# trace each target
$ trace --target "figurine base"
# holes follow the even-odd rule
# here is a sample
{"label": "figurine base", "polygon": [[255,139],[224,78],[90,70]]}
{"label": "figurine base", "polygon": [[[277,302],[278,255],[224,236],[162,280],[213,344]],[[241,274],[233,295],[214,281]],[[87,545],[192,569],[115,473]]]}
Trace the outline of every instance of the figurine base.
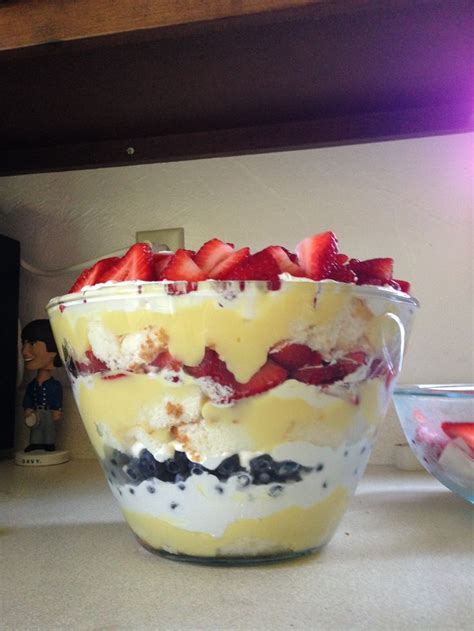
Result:
{"label": "figurine base", "polygon": [[15,457],[15,464],[21,466],[46,466],[62,464],[70,460],[70,455],[68,451],[64,450],[58,450],[51,452],[43,450],[36,450],[26,453],[24,451],[16,452]]}

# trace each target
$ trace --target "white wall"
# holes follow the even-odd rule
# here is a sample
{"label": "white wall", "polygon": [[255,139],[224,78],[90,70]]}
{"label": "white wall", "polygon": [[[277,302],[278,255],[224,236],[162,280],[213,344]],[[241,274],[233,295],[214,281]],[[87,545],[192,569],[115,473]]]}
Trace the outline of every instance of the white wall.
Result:
{"label": "white wall", "polygon": [[[137,230],[184,226],[187,247],[194,248],[213,236],[257,249],[271,243],[293,247],[304,236],[330,228],[337,233],[342,251],[359,258],[394,256],[396,276],[413,281],[413,293],[423,305],[416,322],[401,382],[473,382],[473,208],[474,134],[459,135],[283,153],[100,170],[0,178],[0,232],[21,240],[23,258],[42,268],[62,267],[132,244]],[[20,313],[23,323],[44,315],[44,305],[50,297],[66,292],[75,275],[51,279],[34,277],[22,272]],[[66,417],[59,440],[78,457],[92,455],[70,395],[66,392]],[[391,462],[393,444],[403,438],[392,409],[383,427],[372,462]],[[19,444],[24,445],[24,432],[19,423]]]}

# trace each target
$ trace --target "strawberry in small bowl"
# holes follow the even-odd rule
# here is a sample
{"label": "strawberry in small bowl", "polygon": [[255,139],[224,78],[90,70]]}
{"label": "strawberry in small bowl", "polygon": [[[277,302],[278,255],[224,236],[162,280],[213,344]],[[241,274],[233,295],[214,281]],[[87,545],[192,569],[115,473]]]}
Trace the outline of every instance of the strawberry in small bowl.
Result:
{"label": "strawberry in small bowl", "polygon": [[396,388],[393,396],[396,409],[408,442],[420,463],[446,487],[474,504],[474,384],[447,384],[445,385],[417,385]]}
{"label": "strawberry in small bowl", "polygon": [[292,252],[276,244],[255,252],[213,238],[196,251],[181,249],[173,253],[154,253],[148,244],[135,244],[121,259],[105,259],[82,273],[68,294],[49,301],[49,317],[85,427],[128,524],[144,546],[170,558],[209,563],[251,563],[286,559],[318,550],[330,540],[365,469],[381,418],[385,413],[401,365],[405,342],[418,303],[408,295],[409,284],[393,278],[393,261],[389,257],[360,261],[339,252],[337,239],[331,231],[305,238]]}

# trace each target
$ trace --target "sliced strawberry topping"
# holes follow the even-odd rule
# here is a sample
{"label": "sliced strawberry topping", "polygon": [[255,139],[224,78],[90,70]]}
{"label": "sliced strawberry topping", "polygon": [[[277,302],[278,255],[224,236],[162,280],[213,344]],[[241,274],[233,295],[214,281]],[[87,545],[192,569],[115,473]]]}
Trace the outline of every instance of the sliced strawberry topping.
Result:
{"label": "sliced strawberry topping", "polygon": [[153,254],[153,264],[155,276],[155,280],[162,280],[162,274],[164,270],[170,261],[173,255],[170,253],[165,253],[159,252]]}
{"label": "sliced strawberry topping", "polygon": [[83,271],[70,289],[68,293],[74,293],[79,291],[86,286],[91,286],[100,282],[105,278],[106,273],[113,265],[119,261],[119,257],[110,257],[99,261],[93,266]]}
{"label": "sliced strawberry topping", "polygon": [[328,275],[334,266],[337,252],[337,238],[333,232],[329,231],[324,233],[318,234],[301,241],[296,248],[300,265],[305,270],[305,275],[314,280],[321,280],[328,277]]}
{"label": "sliced strawberry topping", "polygon": [[227,275],[229,280],[267,280],[272,282],[273,289],[279,287],[279,277],[280,269],[273,256],[268,252],[263,250],[247,258],[235,268]]}
{"label": "sliced strawberry topping", "polygon": [[351,259],[348,266],[354,271],[358,278],[364,282],[359,284],[376,284],[374,283],[367,283],[368,279],[379,279],[387,282],[392,279],[393,271],[393,258],[376,258],[374,259],[359,261],[356,259]]}
{"label": "sliced strawberry topping", "polygon": [[410,291],[410,283],[407,281],[399,279],[394,279],[395,282],[399,284],[400,290],[406,293],[409,293]]}
{"label": "sliced strawberry topping", "polygon": [[235,389],[234,399],[238,399],[256,395],[271,389],[277,386],[286,380],[288,373],[283,367],[270,360],[268,360],[264,366],[257,371],[247,383],[243,384],[238,383]]}
{"label": "sliced strawberry topping", "polygon": [[441,425],[442,430],[444,431],[446,435],[453,439],[460,438],[472,449],[474,450],[474,422],[443,422]]}
{"label": "sliced strawberry topping", "polygon": [[176,372],[179,372],[182,366],[182,363],[171,355],[167,349],[158,354],[157,356],[150,365],[159,368],[160,370],[165,369]]}
{"label": "sliced strawberry topping", "polygon": [[357,280],[357,276],[348,266],[344,265],[337,265],[328,273],[328,278],[339,282],[350,283],[355,283]]}
{"label": "sliced strawberry topping", "polygon": [[316,366],[322,364],[322,359],[321,355],[304,344],[292,343],[288,343],[271,351],[270,350],[269,358],[290,371],[295,370],[303,366],[308,365]]}
{"label": "sliced strawberry topping", "polygon": [[341,253],[337,253],[335,257],[335,261],[337,264],[338,265],[345,265],[349,260],[349,256],[345,254]]}
{"label": "sliced strawberry topping", "polygon": [[233,247],[227,244],[216,238],[205,243],[198,251],[194,259],[195,262],[206,275],[220,263],[227,258],[233,253]]}
{"label": "sliced strawberry topping", "polygon": [[205,280],[206,276],[204,273],[193,260],[188,251],[182,249],[178,249],[171,259],[162,273],[164,279],[178,281],[198,281]]}
{"label": "sliced strawberry topping", "polygon": [[101,278],[101,282],[110,281],[118,281],[137,280],[150,281],[154,279],[153,253],[148,243],[137,243],[130,247],[126,254],[122,257],[106,271],[105,275]]}
{"label": "sliced strawberry topping", "polygon": [[299,277],[303,277],[304,273],[303,269],[296,263],[291,259],[288,253],[285,249],[280,246],[269,246],[263,251],[270,253],[278,264],[281,273],[288,273],[294,276]]}
{"label": "sliced strawberry topping", "polygon": [[232,272],[236,268],[246,259],[250,257],[250,250],[248,247],[244,247],[223,260],[208,273],[209,278],[218,280],[231,278]]}

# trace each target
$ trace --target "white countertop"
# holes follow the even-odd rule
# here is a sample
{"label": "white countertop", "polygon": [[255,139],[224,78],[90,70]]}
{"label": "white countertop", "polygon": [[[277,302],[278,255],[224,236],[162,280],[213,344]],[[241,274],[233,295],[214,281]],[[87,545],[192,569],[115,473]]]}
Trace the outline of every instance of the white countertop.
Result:
{"label": "white countertop", "polygon": [[332,542],[317,556],[274,565],[231,568],[200,566],[169,561],[143,550],[129,531],[95,461],[81,460],[61,465],[33,469],[16,466],[10,461],[0,463],[0,572],[0,629],[174,629],[202,629],[275,630],[284,629],[370,630],[439,629],[444,631],[470,629],[474,613],[473,514],[471,506],[424,472],[407,473],[380,466],[370,467]]}

